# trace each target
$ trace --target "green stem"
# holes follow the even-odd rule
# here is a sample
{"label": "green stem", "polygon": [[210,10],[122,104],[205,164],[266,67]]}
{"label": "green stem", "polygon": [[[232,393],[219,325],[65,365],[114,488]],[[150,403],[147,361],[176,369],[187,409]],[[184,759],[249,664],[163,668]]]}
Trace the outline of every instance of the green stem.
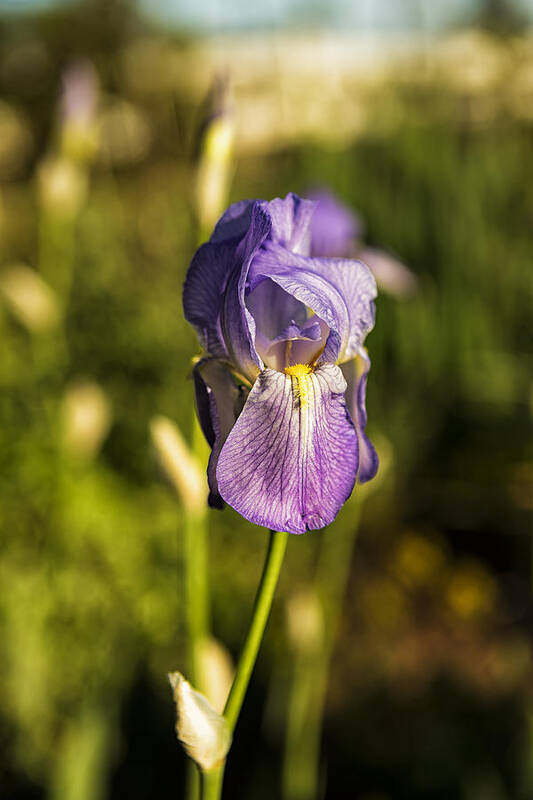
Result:
{"label": "green stem", "polygon": [[218,767],[208,772],[200,772],[200,792],[201,800],[217,800],[221,797],[224,772],[224,763]]}
{"label": "green stem", "polygon": [[289,533],[271,531],[267,553],[254,605],[250,627],[238,663],[235,676],[224,711],[224,715],[232,732],[236,724],[255,663],[272,604],[273,597],[277,583],[285,552]]}
{"label": "green stem", "polygon": [[72,219],[58,219],[43,210],[39,222],[39,272],[57,294],[64,312],[68,306],[73,276],[75,257],[75,239],[76,221]]}
{"label": "green stem", "polygon": [[[210,633],[210,612],[208,566],[208,517],[204,510],[196,512],[186,510],[184,522],[184,550],[185,616],[188,669],[188,677],[192,684],[204,693],[207,689],[203,684],[203,675],[199,664],[200,648]],[[207,462],[207,446],[195,413],[192,423],[192,451],[201,464]],[[191,761],[188,768],[186,779],[186,800],[197,800],[199,793],[199,784],[197,771]]]}
{"label": "green stem", "polygon": [[[202,677],[200,673],[198,660],[200,647],[210,632],[210,615],[208,565],[208,518],[205,509],[194,510],[185,508],[183,525],[184,539],[184,606],[188,663],[187,669],[188,679],[201,691],[205,691],[206,687],[202,685]],[[206,444],[195,414],[192,420],[192,451],[199,463],[207,463]]]}
{"label": "green stem", "polygon": [[198,658],[200,645],[208,633],[208,627],[207,566],[207,540],[206,517],[204,512],[193,513],[185,512],[184,524],[185,558],[185,609],[188,651],[188,676],[190,681],[201,690],[205,687],[199,686],[199,667]]}
{"label": "green stem", "polygon": [[[253,609],[251,622],[238,663],[234,680],[224,711],[224,715],[231,731],[234,731],[249,683],[269,615],[287,544],[289,533],[271,531],[267,553]],[[222,792],[225,762],[216,769],[202,774],[201,783],[201,800],[219,800]]]}
{"label": "green stem", "polygon": [[[201,645],[208,633],[207,557],[207,521],[205,512],[197,512],[185,511],[184,530],[185,550],[184,554],[185,590],[185,615],[188,670],[188,676],[193,685],[203,691],[199,658]],[[188,766],[186,778],[186,800],[198,800],[198,780],[197,771],[191,761]]]}

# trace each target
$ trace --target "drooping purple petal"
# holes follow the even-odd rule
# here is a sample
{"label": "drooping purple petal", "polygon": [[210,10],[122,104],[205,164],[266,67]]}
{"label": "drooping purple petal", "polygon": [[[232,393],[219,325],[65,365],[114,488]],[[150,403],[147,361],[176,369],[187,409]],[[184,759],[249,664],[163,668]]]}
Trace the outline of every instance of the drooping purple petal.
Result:
{"label": "drooping purple petal", "polygon": [[356,429],[359,447],[359,463],[357,477],[359,483],[367,482],[375,476],[379,463],[377,454],[365,431],[367,421],[366,404],[366,389],[368,373],[370,368],[370,359],[365,348],[361,348],[357,357],[343,364],[341,368],[347,383],[346,402]]}
{"label": "drooping purple petal", "polygon": [[310,192],[306,195],[317,204],[311,222],[311,255],[319,257],[346,257],[350,255],[354,241],[363,235],[363,224],[361,218],[353,211],[343,204],[329,191],[323,189]]}
{"label": "drooping purple petal", "polygon": [[330,333],[324,350],[317,363],[343,362],[354,357],[374,324],[375,310],[373,301],[377,294],[375,281],[369,269],[362,262],[350,260],[303,257],[289,251],[279,245],[268,243],[258,253],[254,259],[249,274],[251,291],[262,280],[267,277],[308,307],[330,327]]}
{"label": "drooping purple petal", "polygon": [[312,201],[303,199],[290,192],[284,199],[277,198],[265,204],[272,221],[272,240],[282,245],[290,251],[306,256],[311,255],[311,226],[315,205]]}
{"label": "drooping purple petal", "polygon": [[246,397],[244,390],[237,385],[229,369],[222,363],[215,359],[208,358],[200,361],[196,364],[193,372],[195,387],[196,404],[199,421],[206,439],[212,450],[209,460],[207,474],[210,491],[209,504],[213,507],[222,508],[224,504],[219,493],[216,476],[216,468],[221,449],[243,407]]}
{"label": "drooping purple petal", "polygon": [[356,431],[347,410],[344,398],[346,384],[339,367],[329,364],[300,377],[291,376],[269,369],[264,370],[257,379],[243,409],[221,450],[216,471],[219,491],[225,501],[251,522],[276,530],[298,533],[322,527],[332,522],[340,508],[352,491],[358,466],[358,448]]}

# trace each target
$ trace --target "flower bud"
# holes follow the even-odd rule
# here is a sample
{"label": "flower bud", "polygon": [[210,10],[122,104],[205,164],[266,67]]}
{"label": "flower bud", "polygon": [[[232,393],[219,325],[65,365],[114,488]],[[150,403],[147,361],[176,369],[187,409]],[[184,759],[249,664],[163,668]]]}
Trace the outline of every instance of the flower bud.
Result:
{"label": "flower bud", "polygon": [[98,78],[94,67],[90,61],[81,59],[73,62],[65,70],[62,76],[63,89],[60,108],[61,124],[61,150],[64,155],[80,162],[91,161],[97,153],[99,144],[99,134],[96,122],[96,111],[99,98],[99,89]]}
{"label": "flower bud", "polygon": [[179,672],[168,673],[169,682],[172,688],[177,713],[176,730],[177,736],[190,758],[203,770],[211,770],[223,762],[229,750],[231,743],[231,733],[224,717],[217,713],[202,694],[194,690]]}
{"label": "flower bud", "polygon": [[150,424],[150,433],[158,459],[165,474],[172,484],[179,496],[184,506],[188,511],[195,512],[204,510],[206,505],[207,489],[205,477],[196,458],[187,445],[176,425],[162,415],[153,419]]}
{"label": "flower bud", "polygon": [[36,271],[23,264],[15,264],[4,269],[0,275],[0,293],[8,305],[12,314],[29,330],[34,333],[38,333],[50,330],[58,324],[60,319],[60,309],[55,293],[39,275]]}
{"label": "flower bud", "polygon": [[84,205],[88,194],[88,182],[86,173],[72,161],[66,158],[55,158],[46,159],[39,167],[39,191],[41,203],[44,209],[52,215],[62,218],[70,219],[75,218]]}
{"label": "flower bud", "polygon": [[208,113],[204,125],[197,176],[196,189],[197,213],[201,232],[209,232],[220,216],[226,204],[231,171],[234,135],[233,116],[229,102],[227,80],[220,78],[214,82],[208,101]]}
{"label": "flower bud", "polygon": [[63,444],[67,452],[73,457],[82,461],[88,461],[97,454],[109,430],[111,423],[111,409],[109,400],[105,392],[98,384],[86,381],[75,384],[68,388],[63,400],[62,414],[63,430]]}

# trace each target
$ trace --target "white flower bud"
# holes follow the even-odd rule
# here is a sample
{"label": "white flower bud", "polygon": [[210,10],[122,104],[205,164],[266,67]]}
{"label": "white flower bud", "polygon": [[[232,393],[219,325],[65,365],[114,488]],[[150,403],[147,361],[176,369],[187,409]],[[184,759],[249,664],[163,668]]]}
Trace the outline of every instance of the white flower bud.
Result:
{"label": "white flower bud", "polygon": [[111,405],[107,395],[99,385],[93,382],[85,381],[71,385],[67,390],[62,403],[63,444],[67,452],[73,457],[87,462],[97,454],[109,430],[111,423]]}
{"label": "white flower bud", "polygon": [[230,748],[232,736],[227,723],[223,716],[215,711],[204,696],[193,689],[188,681],[178,671],[167,674],[172,688],[177,712],[176,730],[177,736],[190,758],[195,761],[200,768],[205,771],[211,770],[223,762]]}
{"label": "white flower bud", "polygon": [[32,332],[37,333],[43,332],[56,327],[60,320],[60,310],[58,301],[54,292],[35,270],[23,264],[13,264],[3,270],[0,274],[0,292],[13,315]]}
{"label": "white flower bud", "polygon": [[40,200],[43,207],[47,212],[57,217],[70,219],[75,217],[85,204],[88,192],[88,181],[86,173],[74,162],[66,158],[53,157],[41,162],[38,172]]}

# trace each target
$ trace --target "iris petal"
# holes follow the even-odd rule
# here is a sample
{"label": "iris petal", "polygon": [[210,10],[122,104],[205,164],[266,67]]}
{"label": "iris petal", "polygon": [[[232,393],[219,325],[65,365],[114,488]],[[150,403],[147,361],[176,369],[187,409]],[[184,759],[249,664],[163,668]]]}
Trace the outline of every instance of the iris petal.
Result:
{"label": "iris petal", "polygon": [[302,257],[278,245],[269,242],[256,255],[249,273],[250,287],[254,288],[257,283],[267,277],[308,307],[330,327],[330,334],[324,351],[318,363],[343,362],[351,359],[356,355],[367,334],[373,327],[375,314],[374,301],[377,293],[374,279],[369,269],[362,262],[350,260]]}
{"label": "iris petal", "polygon": [[346,401],[357,432],[359,448],[359,462],[357,479],[360,484],[372,479],[377,472],[379,463],[377,454],[365,431],[367,421],[366,404],[366,387],[368,374],[370,367],[370,359],[365,348],[361,348],[359,355],[353,360],[342,365],[342,371],[347,383]]}
{"label": "iris petal", "polygon": [[298,533],[322,527],[332,522],[341,506],[351,493],[355,480],[358,461],[357,434],[347,410],[343,394],[347,386],[339,367],[329,364],[296,378],[267,368],[258,377],[243,409],[221,450],[216,471],[219,491],[224,500],[248,520],[272,529]]}
{"label": "iris petal", "polygon": [[246,304],[253,316],[258,330],[269,339],[274,339],[292,322],[299,324],[304,324],[306,320],[306,310],[305,306],[285,291],[277,284],[269,279],[264,279],[246,298]]}
{"label": "iris petal", "polygon": [[194,376],[197,412],[203,432],[212,450],[209,460],[207,474],[210,491],[209,504],[213,507],[221,508],[224,504],[220,496],[216,476],[216,471],[219,455],[226,439],[243,407],[245,400],[244,390],[238,387],[229,369],[222,363],[215,359],[207,358],[200,361],[194,366]]}
{"label": "iris petal", "polygon": [[354,212],[342,203],[328,191],[323,189],[308,193],[308,197],[316,202],[316,209],[312,218],[311,227],[312,246],[311,250],[312,256],[325,257],[345,257],[350,254],[355,240],[363,235],[363,226],[361,218]]}
{"label": "iris petal", "polygon": [[272,225],[269,215],[264,211],[259,203],[255,203],[251,210],[251,216],[247,233],[238,246],[236,253],[236,259],[241,269],[234,269],[229,277],[225,292],[221,316],[221,326],[224,340],[229,350],[231,360],[245,375],[254,380],[263,363],[255,347],[255,336],[256,326],[254,318],[246,306],[245,300],[250,264],[264,241],[270,234]]}
{"label": "iris petal", "polygon": [[[263,366],[254,346],[255,324],[252,316],[245,305],[244,296],[249,266],[255,254],[270,233],[272,225],[270,218],[259,202],[246,202],[231,207],[221,219],[210,241],[199,248],[192,261],[186,277],[183,294],[183,302],[185,317],[196,329],[202,344],[209,354],[218,358],[229,358],[241,372],[254,379],[259,367]],[[243,225],[246,231],[244,236]]]}
{"label": "iris petal", "polygon": [[244,200],[232,204],[223,214],[218,221],[210,238],[210,242],[217,243],[236,239],[240,240],[246,233],[250,225],[253,207],[256,201],[252,200]]}
{"label": "iris petal", "polygon": [[234,267],[236,243],[213,244],[209,242],[203,245],[196,251],[186,276],[183,292],[183,303],[185,319],[195,327],[202,345],[209,354],[221,358],[227,358],[229,354],[223,338],[220,323],[220,317],[227,280]]}
{"label": "iris petal", "polygon": [[302,199],[290,192],[284,199],[277,198],[265,204],[272,221],[272,239],[292,252],[306,256],[311,254],[311,227],[312,219],[315,209],[315,203],[309,200]]}

